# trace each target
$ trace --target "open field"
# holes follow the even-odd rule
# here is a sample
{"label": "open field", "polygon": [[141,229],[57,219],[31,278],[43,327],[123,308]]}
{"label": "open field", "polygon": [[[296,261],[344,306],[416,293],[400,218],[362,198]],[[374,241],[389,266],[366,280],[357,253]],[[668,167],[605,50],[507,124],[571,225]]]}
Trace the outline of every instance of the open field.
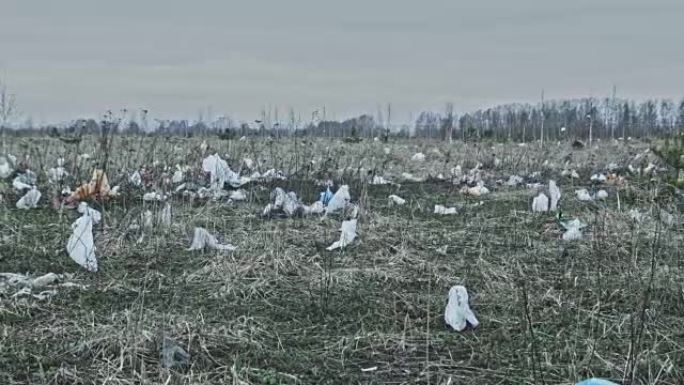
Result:
{"label": "open field", "polygon": [[[45,172],[64,156],[70,174],[65,183],[72,188],[86,180],[105,157],[94,137],[77,144],[65,144],[53,138],[11,138],[7,149],[38,174],[38,187],[43,194],[38,209],[18,210],[10,179],[5,182],[0,217],[0,272],[40,275],[50,272],[69,275],[63,279],[84,287],[55,287],[56,293],[43,300],[0,291],[0,384],[232,384],[419,383],[444,384],[570,384],[593,375],[636,384],[684,384],[684,208],[682,197],[667,193],[661,178],[625,173],[625,183],[602,186],[610,195],[605,201],[581,202],[574,197],[576,188],[590,187],[589,176],[613,163],[625,168],[657,161],[644,143],[599,142],[596,149],[573,150],[569,143],[527,144],[473,144],[414,141],[343,143],[339,140],[223,141],[198,138],[113,137],[106,164],[110,185],[121,185],[121,196],[96,207],[104,213],[94,232],[100,271],[89,274],[70,259],[65,250],[71,224],[79,215],[73,210],[55,210],[50,203],[63,187],[49,184]],[[240,202],[189,200],[177,195],[170,199],[173,212],[172,227],[130,230],[146,209],[158,213],[163,203],[142,201],[143,192],[173,190],[162,182],[179,165],[192,167],[186,178],[206,184],[200,175],[202,159],[216,151],[245,176],[242,159],[251,158],[257,170],[281,169],[288,179],[250,183],[244,187],[248,200]],[[260,215],[274,186],[296,191],[306,204],[315,201],[327,178],[350,186],[352,201],[359,206],[358,240],[344,250],[331,252],[324,249],[339,237],[340,217],[264,218]],[[532,188],[497,185],[514,173],[533,183],[555,179],[562,191],[562,214],[587,223],[582,241],[563,242],[555,213],[531,213]],[[443,314],[450,286],[466,285],[480,326],[459,333],[446,327]],[[482,162],[482,179],[492,193],[481,197],[465,196],[452,180],[452,167],[470,170]],[[194,226],[201,226],[239,248],[234,252],[187,252]],[[168,371],[159,364],[163,337],[172,338],[190,354],[189,366]],[[134,187],[128,181],[129,174],[143,165],[152,170],[148,187]],[[457,215],[443,217],[432,213],[435,204],[461,207]],[[369,185],[372,175],[381,175],[401,185]],[[387,197],[393,193],[408,200],[405,206],[391,206]],[[560,175],[565,168],[578,170],[579,180]],[[408,182],[401,178],[405,171],[424,181]],[[418,151],[426,154],[423,163],[410,160]],[[637,221],[629,213],[637,208],[643,216]]]}

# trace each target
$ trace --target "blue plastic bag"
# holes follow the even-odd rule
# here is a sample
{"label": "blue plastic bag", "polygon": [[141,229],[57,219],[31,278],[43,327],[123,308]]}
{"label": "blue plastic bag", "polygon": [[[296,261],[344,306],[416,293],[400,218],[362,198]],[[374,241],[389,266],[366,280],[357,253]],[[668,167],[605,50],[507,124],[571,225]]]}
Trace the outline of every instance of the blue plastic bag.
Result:
{"label": "blue plastic bag", "polygon": [[576,385],[620,385],[610,381],[602,379],[592,378],[590,379],[584,380],[575,384]]}
{"label": "blue plastic bag", "polygon": [[323,203],[324,206],[327,206],[333,196],[333,194],[330,189],[330,187],[327,187],[326,191],[320,193],[320,202]]}

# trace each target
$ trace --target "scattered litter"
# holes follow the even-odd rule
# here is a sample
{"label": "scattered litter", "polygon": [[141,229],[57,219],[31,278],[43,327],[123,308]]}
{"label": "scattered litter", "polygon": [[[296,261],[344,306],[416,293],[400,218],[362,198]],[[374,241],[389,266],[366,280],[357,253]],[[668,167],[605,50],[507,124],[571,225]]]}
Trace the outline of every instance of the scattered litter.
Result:
{"label": "scattered litter", "polygon": [[391,203],[400,206],[405,204],[406,202],[406,200],[396,195],[393,194],[388,197]]}
{"label": "scattered litter", "polygon": [[203,250],[207,248],[212,249],[224,251],[233,251],[237,249],[237,247],[230,244],[220,244],[216,238],[205,229],[197,226],[194,230],[194,234],[192,242],[188,250],[190,251],[199,250]]}
{"label": "scattered litter", "polygon": [[247,196],[244,190],[239,189],[239,190],[232,191],[229,195],[229,199],[233,200],[234,201],[243,201],[247,199]]}
{"label": "scattered litter", "polygon": [[505,182],[505,185],[511,187],[515,187],[523,183],[524,182],[523,178],[517,175],[511,175],[508,180],[509,181]]}
{"label": "scattered litter", "polygon": [[353,242],[357,235],[356,231],[357,227],[357,222],[356,218],[351,220],[345,221],[344,220],[341,226],[341,231],[340,240],[335,242],[326,249],[330,251],[340,248],[344,248]]}
{"label": "scattered litter", "polygon": [[59,166],[55,168],[50,168],[48,171],[48,179],[49,183],[54,184],[58,183],[64,180],[70,174],[61,166]]}
{"label": "scattered litter", "polygon": [[607,380],[595,378],[591,378],[591,379],[584,380],[577,383],[574,385],[618,385],[617,383]]}
{"label": "scattered litter", "polygon": [[424,178],[417,177],[410,173],[406,172],[402,173],[402,179],[409,182],[420,183],[424,181]]}
{"label": "scattered litter", "polygon": [[348,185],[342,185],[336,192],[333,196],[328,203],[326,207],[326,214],[334,213],[343,210],[350,202],[351,198]]}
{"label": "scattered litter", "polygon": [[164,336],[163,340],[161,354],[161,361],[162,367],[169,369],[180,368],[184,367],[188,365],[190,360],[190,355],[172,339]]}
{"label": "scattered litter", "polygon": [[565,241],[570,241],[581,240],[582,236],[581,229],[587,226],[577,219],[574,219],[569,221],[564,222],[560,222],[561,226],[566,230],[563,234],[561,238]]}
{"label": "scattered litter", "polygon": [[106,173],[103,170],[97,169],[93,171],[92,177],[90,182],[82,185],[79,187],[71,194],[70,199],[77,201],[85,201],[91,199],[102,199],[113,196],[108,181]]}
{"label": "scattered litter", "polygon": [[101,215],[99,211],[89,208],[86,202],[81,202],[78,207],[78,212],[82,214],[71,226],[73,233],[68,240],[66,248],[69,255],[74,261],[90,272],[96,272],[98,268],[95,254],[96,248],[94,244],[92,229],[93,224],[99,223],[101,219]]}
{"label": "scattered litter", "polygon": [[145,193],[142,198],[144,202],[156,202],[163,201],[167,198],[163,194],[156,192],[148,192],[150,193]]}
{"label": "scattered litter", "polygon": [[472,196],[479,197],[490,193],[489,189],[484,186],[485,185],[479,184],[477,186],[471,187],[464,187],[461,189],[461,193]]}
{"label": "scattered litter", "polygon": [[168,228],[171,226],[172,218],[172,212],[170,203],[166,203],[164,208],[161,211],[159,215],[158,222],[160,226],[164,228]]}
{"label": "scattered litter", "polygon": [[205,158],[202,163],[202,170],[210,174],[210,186],[213,188],[222,189],[226,183],[233,187],[238,187],[249,182],[251,180],[245,177],[241,178],[238,174],[232,171],[225,160],[224,160],[217,154],[213,154]]}
{"label": "scattered litter", "polygon": [[601,173],[599,173],[591,175],[590,180],[593,182],[597,182],[601,183],[605,182],[607,178],[606,175],[605,175]]}
{"label": "scattered litter", "polygon": [[322,214],[324,213],[326,209],[322,202],[318,201],[317,201],[308,206],[306,205],[302,205],[304,215],[318,214]]}
{"label": "scattered litter", "polygon": [[415,153],[411,158],[412,161],[417,162],[423,162],[425,159],[425,155],[422,153]]}
{"label": "scattered litter", "polygon": [[140,172],[136,170],[136,171],[131,174],[129,178],[129,182],[134,185],[134,186],[139,187],[142,185],[142,178]]}
{"label": "scattered litter", "polygon": [[593,199],[592,197],[586,189],[580,189],[575,191],[576,196],[579,201],[593,201]]}
{"label": "scattered litter", "polygon": [[560,200],[561,196],[561,192],[556,183],[554,180],[550,180],[549,183],[550,205],[549,209],[551,210],[549,211],[556,211],[558,207],[558,203]]}
{"label": "scattered litter", "polygon": [[607,191],[602,189],[603,190],[599,190],[595,195],[595,199],[599,200],[603,200],[608,198],[609,195]]}
{"label": "scattered litter", "polygon": [[15,170],[6,157],[2,156],[1,158],[0,156],[0,179],[4,179],[8,178],[13,172]]}
{"label": "scattered litter", "polygon": [[565,177],[569,177],[568,176],[573,179],[579,179],[580,177],[576,170],[569,170],[565,169],[561,172],[561,176]]}
{"label": "scattered litter", "polygon": [[27,209],[36,208],[37,204],[41,197],[40,191],[36,187],[32,187],[25,195],[16,202],[16,207],[19,209]]}
{"label": "scattered litter", "polygon": [[469,302],[469,298],[467,290],[464,286],[457,285],[450,288],[449,293],[448,302],[445,311],[445,321],[450,327],[459,332],[464,330],[468,323],[474,328],[478,326],[479,322],[470,307]]}
{"label": "scattered litter", "polygon": [[532,207],[532,211],[535,212],[545,212],[549,211],[549,200],[547,196],[542,192],[537,196],[533,199]]}
{"label": "scattered litter", "polygon": [[434,214],[445,215],[453,215],[457,214],[457,208],[455,207],[448,207],[448,208],[442,205],[435,205],[434,210]]}
{"label": "scattered litter", "polygon": [[324,205],[322,206],[327,206],[334,196],[330,189],[330,187],[326,187],[326,191],[320,193],[320,196],[319,201]]}
{"label": "scattered litter", "polygon": [[172,183],[175,184],[182,183],[184,180],[184,176],[185,178],[184,172],[181,170],[179,169],[175,171],[172,177]]}
{"label": "scattered litter", "polygon": [[391,182],[383,177],[384,176],[374,175],[371,181],[371,185],[386,185],[391,184]]}

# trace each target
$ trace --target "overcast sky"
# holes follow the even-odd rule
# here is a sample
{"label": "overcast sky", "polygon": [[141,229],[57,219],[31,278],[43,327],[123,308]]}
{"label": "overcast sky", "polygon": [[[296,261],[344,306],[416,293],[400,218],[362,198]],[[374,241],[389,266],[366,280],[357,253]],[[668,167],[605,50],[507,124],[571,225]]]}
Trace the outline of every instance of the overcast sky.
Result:
{"label": "overcast sky", "polygon": [[616,83],[619,97],[684,97],[684,0],[488,0],[468,1],[446,0],[291,0],[287,1],[181,0],[1,0],[0,5],[0,74],[16,96],[21,111],[35,120],[63,120],[84,116],[98,116],[107,109],[148,108],[154,116],[197,118],[199,110],[211,106],[214,115],[225,113],[246,120],[254,119],[265,106],[279,106],[281,113],[291,107],[306,116],[324,104],[330,116],[341,118],[364,112],[375,113],[379,104],[391,103],[397,120],[404,120],[424,109],[441,110],[446,102],[453,102],[458,112],[501,102],[537,101],[543,87],[548,98],[606,96]]}

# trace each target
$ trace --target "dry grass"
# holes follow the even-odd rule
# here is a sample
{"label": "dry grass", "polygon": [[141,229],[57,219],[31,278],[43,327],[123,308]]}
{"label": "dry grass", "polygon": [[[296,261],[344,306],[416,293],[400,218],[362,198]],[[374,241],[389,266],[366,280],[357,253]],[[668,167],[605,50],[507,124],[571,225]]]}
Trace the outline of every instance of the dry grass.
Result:
{"label": "dry grass", "polygon": [[[54,211],[45,204],[49,191],[42,177],[43,206],[27,213],[16,210],[9,192],[1,213],[0,271],[37,275],[49,272],[74,274],[71,281],[89,286],[87,290],[62,288],[48,302],[0,296],[0,384],[240,384],[403,383],[460,384],[569,384],[588,376],[601,376],[643,384],[678,384],[684,382],[684,254],[681,224],[669,228],[656,219],[662,206],[681,216],[682,201],[654,199],[653,184],[636,178],[622,190],[620,211],[613,194],[606,203],[582,203],[574,200],[572,182],[558,177],[562,164],[572,151],[566,143],[543,150],[515,145],[484,146],[419,142],[392,142],[387,156],[382,143],[346,144],[322,140],[297,144],[301,152],[295,158],[292,142],[210,142],[211,146],[231,155],[235,168],[243,157],[253,158],[264,169],[274,167],[296,175],[285,182],[248,186],[249,201],[236,204],[174,200],[174,226],[167,231],[156,229],[141,236],[126,229],[143,209],[159,210],[157,205],[140,203],[141,192],[126,188],[126,196],[105,205],[105,225],[95,230],[101,271],[93,275],[80,270],[63,251],[75,213]],[[469,166],[486,159],[495,152],[504,162],[491,170],[491,177],[507,179],[512,171],[525,175],[535,171],[557,178],[564,193],[563,212],[589,223],[583,242],[563,243],[553,215],[534,215],[529,212],[530,190],[502,188],[479,200],[462,196],[451,183],[436,181],[398,186],[370,186],[363,182],[369,170],[392,177],[406,171],[422,176],[446,174],[457,164]],[[258,216],[275,184],[295,190],[309,203],[317,197],[316,181],[328,177],[351,185],[352,198],[360,203],[359,242],[341,252],[326,252],[325,247],[338,237],[339,218],[262,219]],[[140,165],[187,164],[197,168],[201,160],[200,139],[115,138],[109,167],[112,184],[125,183],[125,172]],[[45,138],[15,139],[12,150],[16,155],[33,154],[29,162],[34,171],[54,166],[57,156],[65,156],[74,170],[76,154],[93,150],[95,141],[74,150]],[[472,305],[482,325],[460,334],[444,327],[443,313],[449,286],[461,283],[470,289]],[[645,146],[605,143],[600,151],[581,150],[571,155],[585,182],[592,170],[613,161],[622,165]],[[186,252],[192,227],[200,224],[240,248],[232,254]],[[162,369],[159,354],[163,336],[172,338],[191,354],[190,367],[177,370]],[[464,204],[464,213],[439,218],[431,213],[435,204]],[[636,225],[626,213],[635,206],[647,212],[649,218]],[[387,196],[393,192],[409,200],[402,208],[389,207]],[[408,161],[419,150],[429,158],[422,165]],[[92,166],[79,164],[80,179],[87,179]]]}

